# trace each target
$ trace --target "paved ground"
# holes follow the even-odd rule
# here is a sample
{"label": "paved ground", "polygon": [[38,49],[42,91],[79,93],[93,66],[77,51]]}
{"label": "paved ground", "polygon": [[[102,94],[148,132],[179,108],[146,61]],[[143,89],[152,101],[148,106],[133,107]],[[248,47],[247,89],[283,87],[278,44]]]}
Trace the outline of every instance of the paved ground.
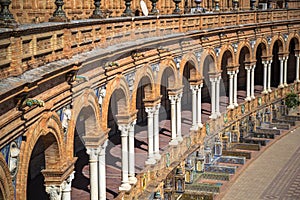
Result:
{"label": "paved ground", "polygon": [[259,157],[238,177],[222,199],[225,200],[253,200],[257,199],[264,200],[269,199],[292,200],[296,200],[300,199],[300,127],[296,130],[288,134],[264,151],[263,154]]}

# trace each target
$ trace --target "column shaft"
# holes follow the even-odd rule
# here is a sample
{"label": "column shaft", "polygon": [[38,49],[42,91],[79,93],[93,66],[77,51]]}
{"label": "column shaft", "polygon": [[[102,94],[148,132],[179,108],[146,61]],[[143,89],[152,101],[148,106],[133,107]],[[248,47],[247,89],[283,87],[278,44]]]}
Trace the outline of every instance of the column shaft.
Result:
{"label": "column shaft", "polygon": [[146,111],[148,115],[148,126],[147,124],[148,130],[148,158],[146,162],[146,164],[155,164],[156,162],[154,158],[154,139],[153,134],[154,122],[153,118],[154,112],[154,108],[152,107],[148,107],[150,108],[146,108]]}
{"label": "column shaft", "polygon": [[216,119],[217,115],[216,117],[215,107],[216,109],[215,97],[216,99],[216,91],[215,86],[216,88],[216,82],[215,78],[212,78],[210,79],[211,83],[211,102],[212,100],[211,105],[211,114],[210,118],[215,119]]}
{"label": "column shaft", "polygon": [[238,105],[237,100],[237,75],[239,71],[237,70],[234,74],[234,102],[233,102],[235,107],[239,106]]}
{"label": "column shaft", "polygon": [[216,85],[216,109],[215,109],[217,117],[221,116],[220,109],[220,105],[219,107],[220,103],[219,104],[220,100],[220,84],[221,76],[219,76],[218,78],[217,76]]}
{"label": "column shaft", "polygon": [[271,87],[271,68],[272,60],[270,60],[268,64],[268,92],[272,92]]}
{"label": "column shaft", "polygon": [[280,59],[280,80],[279,87],[282,88],[284,87],[283,80],[284,73],[283,68],[284,62],[283,64],[284,60],[282,59]]}
{"label": "column shaft", "polygon": [[251,96],[250,91],[251,87],[250,82],[251,76],[250,78],[251,74],[251,68],[249,65],[247,68],[246,66],[247,74],[247,90],[246,99],[244,100],[249,101],[251,101]]}
{"label": "column shaft", "polygon": [[228,72],[229,78],[229,104],[228,108],[231,109],[235,108],[234,107],[233,102],[233,72]]}
{"label": "column shaft", "polygon": [[104,142],[106,143],[102,146],[100,151],[98,155],[98,160],[99,180],[98,178],[99,182],[99,200],[106,200],[106,170],[105,165],[106,163],[105,158],[106,152],[105,152],[107,144],[107,142]]}
{"label": "column shaft", "polygon": [[129,182],[130,184],[134,184],[138,181],[137,180],[135,176],[135,159],[134,142],[134,133],[135,121],[130,124],[129,133]]}
{"label": "column shaft", "polygon": [[156,160],[160,160],[161,156],[159,152],[159,112],[160,104],[158,104],[157,106],[156,104],[154,115],[154,157]]}
{"label": "column shaft", "polygon": [[264,79],[263,92],[261,93],[267,94],[268,93],[267,88],[267,69],[268,63],[267,62],[263,62],[264,66]]}
{"label": "column shaft", "polygon": [[181,103],[182,93],[181,93],[179,94],[178,94],[176,102],[176,109],[177,113],[176,116],[177,120],[176,120],[177,122],[177,126],[176,124],[177,130],[177,141],[181,142],[183,140],[182,136],[181,125]]}
{"label": "column shaft", "polygon": [[91,200],[97,200],[98,198],[98,168],[97,164],[98,160],[98,149],[89,148],[88,147],[87,152],[89,155],[90,174],[90,190]]}
{"label": "column shaft", "polygon": [[121,136],[122,154],[122,164],[121,162],[122,168],[122,183],[120,187],[119,188],[120,191],[129,191],[131,187],[129,183],[128,174],[128,137],[128,133],[129,125],[119,125],[119,128],[121,132]]}
{"label": "column shaft", "polygon": [[284,62],[284,86],[288,86],[287,81],[287,66],[288,56],[286,56]]}
{"label": "column shaft", "polygon": [[252,66],[251,75],[251,98],[254,99],[255,99],[254,88],[254,83],[255,73],[255,69],[256,65],[254,65]]}
{"label": "column shaft", "polygon": [[300,55],[296,55],[296,81],[299,82],[300,82],[299,77],[299,68],[300,60],[299,62],[300,58]]}
{"label": "column shaft", "polygon": [[168,144],[173,145],[177,145],[178,143],[178,141],[176,139],[177,134],[176,133],[176,98],[178,97],[171,95],[170,94],[169,98],[171,102],[171,132],[172,138],[170,143]]}
{"label": "column shaft", "polygon": [[197,99],[196,87],[198,86],[193,85],[190,87],[192,91],[192,125],[191,130],[197,130],[198,128],[196,120],[197,114],[197,104],[196,97]]}
{"label": "column shaft", "polygon": [[202,128],[203,127],[202,123],[201,114],[202,110],[201,103],[201,89],[203,86],[202,82],[198,87],[197,94],[197,107],[198,105],[197,110],[197,122],[198,128]]}

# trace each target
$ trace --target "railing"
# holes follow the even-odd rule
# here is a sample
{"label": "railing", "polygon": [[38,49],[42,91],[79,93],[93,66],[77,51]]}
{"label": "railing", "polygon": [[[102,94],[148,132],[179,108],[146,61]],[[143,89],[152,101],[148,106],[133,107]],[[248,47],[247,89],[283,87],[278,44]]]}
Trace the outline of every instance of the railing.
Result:
{"label": "railing", "polygon": [[22,25],[18,28],[14,29],[2,29],[0,33],[0,55],[1,59],[0,64],[0,80],[12,76],[20,75],[24,71],[64,58],[69,58],[76,54],[94,49],[96,46],[103,48],[116,44],[132,41],[142,38],[146,38],[171,34],[182,32],[202,30],[209,28],[215,28],[229,26],[245,25],[249,24],[267,22],[273,22],[284,20],[295,20],[300,19],[299,13],[300,9],[295,9],[291,10],[281,10],[259,11],[251,12],[251,11],[204,14],[198,15],[177,15],[155,16],[131,18],[114,18],[98,20],[83,20],[73,21],[66,23],[46,23],[27,25]]}

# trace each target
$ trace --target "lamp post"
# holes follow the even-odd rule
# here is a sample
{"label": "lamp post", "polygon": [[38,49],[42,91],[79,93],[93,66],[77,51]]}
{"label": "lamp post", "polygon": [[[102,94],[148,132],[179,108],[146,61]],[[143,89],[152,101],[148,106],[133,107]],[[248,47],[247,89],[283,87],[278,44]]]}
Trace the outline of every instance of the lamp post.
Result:
{"label": "lamp post", "polygon": [[64,22],[69,21],[66,16],[65,11],[63,9],[64,1],[62,0],[57,0],[55,1],[56,9],[53,14],[53,17],[48,21],[59,22]]}
{"label": "lamp post", "polygon": [[176,193],[183,193],[185,189],[185,184],[184,175],[181,167],[179,167],[176,169],[175,180],[175,189]]}

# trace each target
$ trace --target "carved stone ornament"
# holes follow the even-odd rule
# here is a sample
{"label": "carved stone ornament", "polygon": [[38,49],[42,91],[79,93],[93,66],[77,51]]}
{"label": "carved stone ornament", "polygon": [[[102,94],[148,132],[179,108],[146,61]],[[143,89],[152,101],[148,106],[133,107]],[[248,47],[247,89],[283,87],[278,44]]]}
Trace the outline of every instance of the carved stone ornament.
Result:
{"label": "carved stone ornament", "polygon": [[8,161],[9,168],[11,175],[12,178],[14,179],[17,173],[18,169],[19,162],[19,158],[20,150],[16,142],[13,141],[10,145],[10,149]]}

